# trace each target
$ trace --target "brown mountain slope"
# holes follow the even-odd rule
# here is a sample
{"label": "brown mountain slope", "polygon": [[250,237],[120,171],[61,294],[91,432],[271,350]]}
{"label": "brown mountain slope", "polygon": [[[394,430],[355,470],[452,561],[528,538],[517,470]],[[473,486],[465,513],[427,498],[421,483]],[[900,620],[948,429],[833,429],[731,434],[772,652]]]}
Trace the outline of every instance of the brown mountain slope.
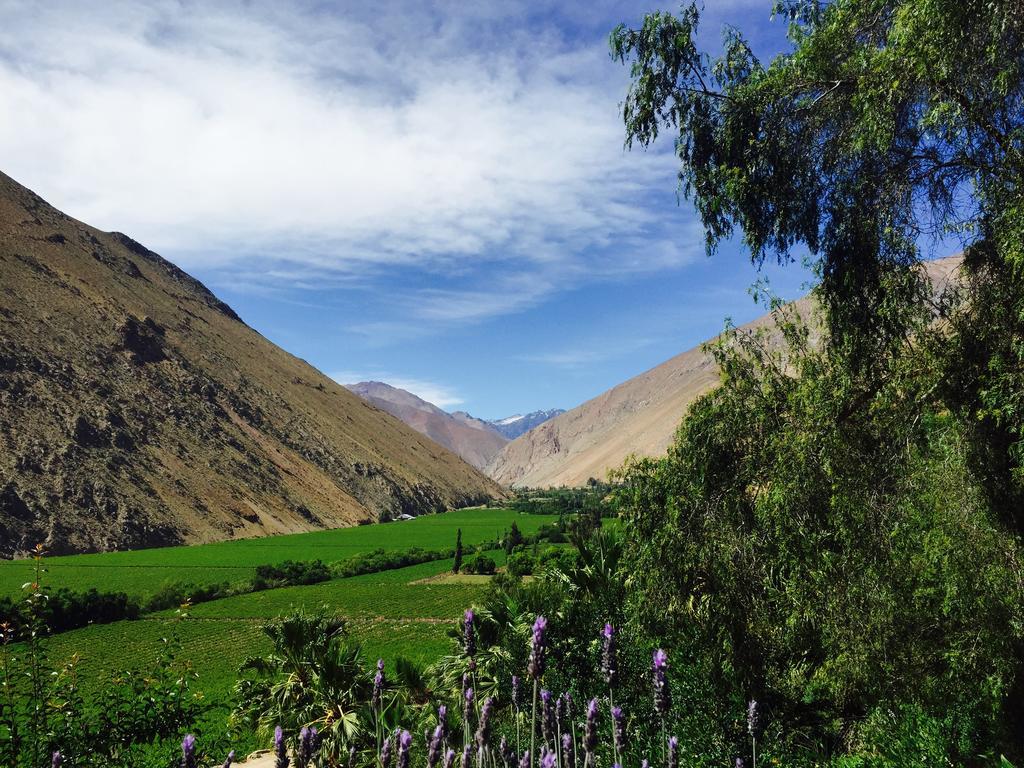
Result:
{"label": "brown mountain slope", "polygon": [[418,513],[471,503],[502,493],[500,488],[460,459],[353,394],[253,331],[199,282],[121,233],[104,233],[65,216],[8,177],[0,173],[0,555],[14,555],[41,541],[62,552],[193,542],[348,525],[405,512]]}
{"label": "brown mountain slope", "polygon": [[458,455],[470,464],[481,469],[510,441],[485,422],[462,412],[451,414],[407,391],[381,382],[369,381],[347,386],[351,390],[369,402],[390,413],[418,431]]}
{"label": "brown mountain slope", "polygon": [[[604,479],[609,470],[619,467],[630,454],[657,456],[665,453],[686,410],[695,399],[719,383],[719,371],[711,357],[697,346],[611,389],[589,401],[535,428],[508,444],[486,468],[488,474],[502,484],[527,487],[579,486],[591,478]],[[927,268],[936,290],[944,285],[960,262],[959,256],[928,262]],[[805,297],[794,303],[801,316],[806,317],[813,311],[812,299]],[[742,327],[752,329],[772,326],[771,316],[764,316]]]}

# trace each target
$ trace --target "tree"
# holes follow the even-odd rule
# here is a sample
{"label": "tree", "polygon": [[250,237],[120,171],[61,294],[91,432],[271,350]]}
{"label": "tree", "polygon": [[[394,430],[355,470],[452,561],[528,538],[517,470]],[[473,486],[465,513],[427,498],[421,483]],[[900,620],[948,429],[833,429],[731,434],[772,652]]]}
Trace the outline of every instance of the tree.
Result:
{"label": "tree", "polygon": [[461,566],[462,566],[463,556],[462,533],[461,528],[457,530],[457,539],[456,543],[453,567],[453,573],[459,573]]}
{"label": "tree", "polygon": [[[757,59],[738,30],[726,32],[724,54],[712,61],[694,45],[698,10],[650,14],[637,31],[620,27],[612,33],[612,55],[631,64],[632,83],[623,107],[627,144],[649,145],[663,129],[675,132],[682,192],[693,200],[704,223],[709,253],[738,230],[755,263],[791,261],[795,247],[805,248],[816,275],[821,328],[774,303],[779,329],[755,335],[730,330],[711,348],[722,371],[722,387],[694,404],[665,460],[640,460],[625,471],[620,492],[633,613],[649,630],[679,645],[714,692],[705,705],[723,711],[750,696],[767,701],[792,754],[870,753],[900,765],[899,749],[967,764],[1001,744],[1019,753],[1024,647],[1019,569],[1024,518],[1024,65],[1024,6],[1008,0],[794,0],[775,4],[788,21],[792,50],[765,64]],[[965,246],[960,290],[937,295],[920,266],[922,238],[955,231]],[[716,743],[737,743],[726,728]],[[711,753],[712,739],[691,749]]]}
{"label": "tree", "polygon": [[515,521],[513,521],[505,540],[505,550],[507,554],[511,554],[515,549],[517,547],[522,545],[524,540],[522,535]]}

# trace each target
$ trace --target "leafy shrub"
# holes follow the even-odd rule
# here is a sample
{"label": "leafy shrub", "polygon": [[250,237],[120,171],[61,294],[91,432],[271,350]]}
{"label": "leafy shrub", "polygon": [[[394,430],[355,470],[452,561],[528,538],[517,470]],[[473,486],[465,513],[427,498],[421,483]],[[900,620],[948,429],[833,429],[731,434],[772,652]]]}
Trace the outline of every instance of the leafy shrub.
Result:
{"label": "leafy shrub", "polygon": [[517,551],[508,556],[506,563],[506,571],[513,576],[520,577],[534,573],[535,563],[534,558],[528,552],[522,551]]}
{"label": "leafy shrub", "polygon": [[495,561],[490,557],[484,554],[477,554],[463,565],[462,571],[466,573],[481,575],[491,575],[495,573],[497,567]]}
{"label": "leafy shrub", "polygon": [[288,560],[276,565],[261,565],[256,567],[256,574],[252,581],[252,591],[288,586],[309,585],[329,580],[331,576],[331,569],[320,560],[310,561],[292,561]]}

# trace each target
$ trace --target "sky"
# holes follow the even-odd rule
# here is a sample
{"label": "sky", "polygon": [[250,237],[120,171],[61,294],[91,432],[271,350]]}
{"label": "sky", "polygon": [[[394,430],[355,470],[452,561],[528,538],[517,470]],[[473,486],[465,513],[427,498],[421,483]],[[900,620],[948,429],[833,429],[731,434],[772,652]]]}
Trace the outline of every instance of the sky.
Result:
{"label": "sky", "polygon": [[[702,229],[691,204],[679,198],[671,141],[627,152],[620,111],[629,71],[609,57],[607,35],[619,21],[636,27],[647,11],[678,6],[639,2],[401,2],[331,3],[239,2],[25,3],[0,0],[0,169],[67,213],[102,229],[124,232],[198,277],[266,337],[343,383],[375,378],[407,389],[442,407],[490,419],[554,406],[568,409],[715,335],[728,317],[740,324],[764,313],[747,290],[761,276],[786,300],[805,294],[810,276],[799,264],[757,272],[735,242],[706,257]],[[706,0],[700,42],[706,50],[717,52],[724,24],[739,26],[760,56],[771,56],[785,45],[783,21],[770,19],[771,0]]]}

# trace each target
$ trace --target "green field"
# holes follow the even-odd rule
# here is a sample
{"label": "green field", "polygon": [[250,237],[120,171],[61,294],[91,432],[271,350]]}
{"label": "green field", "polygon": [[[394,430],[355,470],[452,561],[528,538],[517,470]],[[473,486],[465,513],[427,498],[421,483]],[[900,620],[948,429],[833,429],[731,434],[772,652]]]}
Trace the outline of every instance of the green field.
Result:
{"label": "green field", "polygon": [[[50,588],[68,587],[79,591],[94,587],[102,591],[120,591],[143,598],[168,583],[204,584],[246,581],[252,576],[257,565],[280,563],[285,560],[321,560],[330,563],[380,548],[397,552],[416,547],[429,550],[454,548],[457,528],[462,530],[464,545],[469,549],[479,543],[498,539],[514,520],[524,534],[534,533],[542,524],[557,521],[555,516],[521,514],[512,510],[478,508],[419,517],[413,520],[256,539],[236,540],[209,544],[45,558],[46,582]],[[0,595],[17,595],[32,577],[32,561],[0,561]]]}
{"label": "green field", "polygon": [[[182,657],[192,662],[198,677],[194,687],[213,699],[222,699],[229,691],[240,663],[248,656],[269,650],[260,628],[267,621],[297,609],[315,610],[320,608],[349,619],[350,633],[362,643],[369,658],[403,656],[424,663],[433,661],[447,649],[445,631],[456,622],[462,611],[481,595],[486,584],[475,580],[464,583],[417,583],[426,578],[451,571],[451,559],[307,586],[276,589],[213,601],[191,607],[187,617],[179,619],[174,610],[155,614],[136,621],[124,621],[62,633],[47,641],[51,659],[61,663],[75,653],[80,655],[80,674],[83,685],[100,684],[116,673],[146,670],[160,654],[163,639],[176,635],[182,644]],[[504,559],[502,551],[488,553],[499,563]]]}
{"label": "green field", "polygon": [[[189,662],[196,676],[190,687],[214,707],[203,717],[203,727],[214,733],[222,732],[233,704],[232,691],[240,664],[248,657],[268,653],[271,645],[260,628],[272,619],[300,608],[311,611],[322,607],[334,615],[347,618],[351,636],[361,644],[368,669],[377,658],[384,658],[390,669],[399,655],[422,664],[430,664],[452,648],[447,632],[459,622],[462,611],[482,595],[487,580],[469,576],[454,583],[444,580],[433,584],[429,578],[451,572],[451,558],[404,568],[305,586],[276,589],[208,602],[191,608],[188,614],[180,618],[175,610],[154,614],[139,620],[94,626],[59,634],[46,641],[47,655],[58,666],[78,654],[78,678],[85,694],[122,673],[144,673],[153,667],[170,637],[180,642],[180,658]],[[251,734],[235,734],[233,745],[246,750],[267,745],[257,743]],[[500,564],[505,560],[501,550],[487,553]]]}

